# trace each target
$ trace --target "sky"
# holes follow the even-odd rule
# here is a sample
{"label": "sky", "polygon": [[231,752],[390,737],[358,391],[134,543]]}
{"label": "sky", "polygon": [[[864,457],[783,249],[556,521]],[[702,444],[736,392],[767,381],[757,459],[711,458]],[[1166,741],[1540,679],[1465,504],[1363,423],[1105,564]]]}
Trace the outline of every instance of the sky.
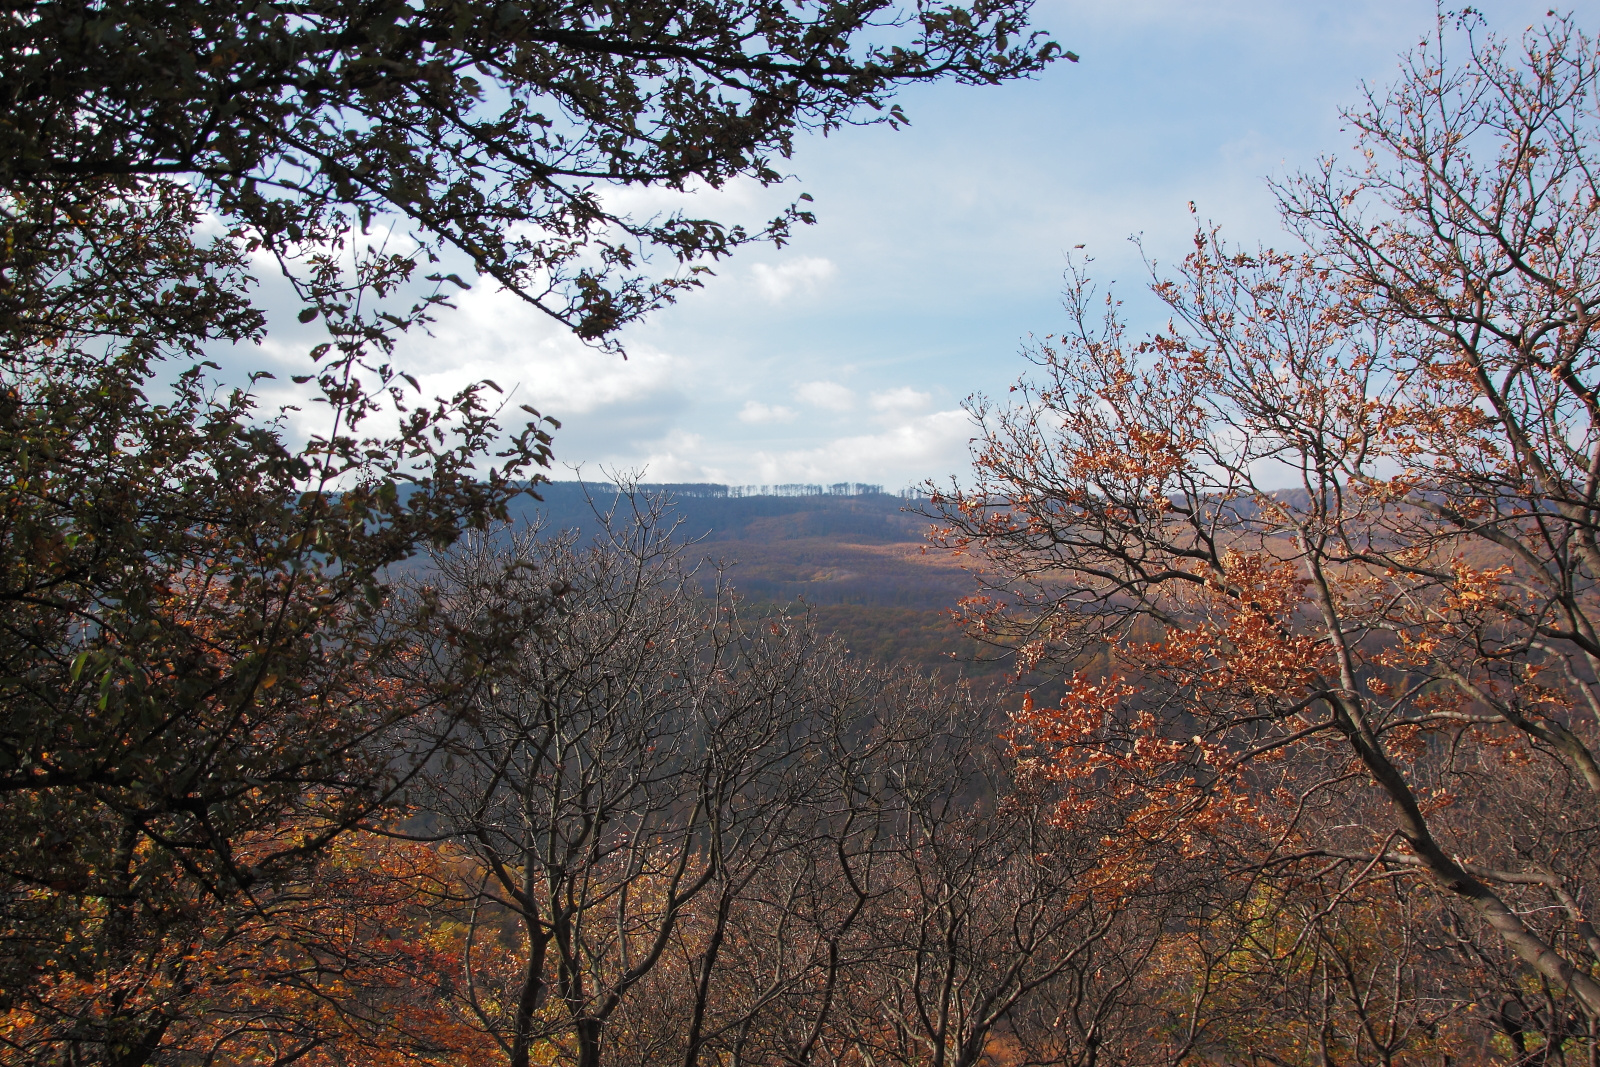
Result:
{"label": "sky", "polygon": [[[1020,353],[1030,337],[1061,329],[1060,290],[1068,255],[1092,257],[1091,275],[1123,296],[1135,327],[1160,326],[1135,235],[1158,264],[1181,258],[1198,215],[1240,244],[1285,244],[1268,184],[1351,148],[1338,111],[1360,98],[1362,83],[1383,86],[1436,18],[1432,0],[1040,0],[1034,20],[1082,62],[1055,64],[1035,80],[998,87],[922,86],[898,97],[913,124],[897,132],[880,125],[802,139],[786,168],[795,178],[771,190],[744,183],[693,198],[692,209],[758,225],[803,191],[812,195],[818,220],[781,249],[754,246],[719,264],[707,285],[623,334],[627,360],[588,348],[509,294],[478,284],[425,336],[407,339],[397,357],[433,393],[488,377],[563,424],[554,441],[557,479],[628,471],[647,481],[745,484],[867,482],[893,490],[963,472],[971,430],[961,402],[972,393],[1002,394],[1028,367]],[[1496,32],[1513,35],[1543,18],[1549,4],[1491,0],[1476,5]],[[1574,9],[1585,29],[1600,30],[1598,3]],[[668,204],[632,193],[642,212]]]}

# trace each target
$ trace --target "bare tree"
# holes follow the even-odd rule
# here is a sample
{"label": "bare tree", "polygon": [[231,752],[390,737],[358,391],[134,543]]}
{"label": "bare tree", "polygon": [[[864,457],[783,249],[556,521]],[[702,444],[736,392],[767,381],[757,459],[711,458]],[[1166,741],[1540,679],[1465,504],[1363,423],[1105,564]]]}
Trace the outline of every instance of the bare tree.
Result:
{"label": "bare tree", "polygon": [[553,1058],[577,1064],[975,1064],[1002,1046],[1039,1063],[1094,1063],[1101,1047],[1134,1048],[1132,1015],[1118,1011],[1164,939],[1173,895],[1150,855],[1138,869],[1102,846],[1133,797],[1061,818],[1059,785],[1045,774],[1019,778],[1004,718],[966,687],[854,660],[800,617],[743,618],[719,571],[692,569],[657,503],[623,496],[597,544],[526,532],[498,542],[486,538],[442,561],[435,601],[451,612],[493,611],[495,599],[554,594],[559,606],[526,641],[518,663],[454,730],[450,759],[434,766],[410,835],[436,841],[457,874],[437,905],[463,926],[459,1009],[516,1067]]}
{"label": "bare tree", "polygon": [[628,1009],[630,993],[651,972],[678,962],[693,986],[704,986],[721,953],[730,909],[756,872],[793,844],[788,825],[801,811],[817,770],[807,765],[806,724],[799,680],[814,635],[779,621],[757,630],[741,627],[727,588],[714,575],[708,597],[654,505],[629,499],[636,512],[593,545],[518,533],[504,549],[487,541],[442,563],[449,600],[473,609],[479,574],[501,574],[506,552],[522,565],[530,589],[555,587],[561,594],[559,619],[527,639],[517,667],[474,710],[471,727],[456,733],[452,759],[435,769],[426,800],[433,836],[463,848],[480,880],[472,890],[463,989],[467,1010],[500,1044],[510,1064],[523,1067],[538,1046],[553,1045],[584,1067],[598,1064],[608,1046],[627,1058],[657,1057],[662,1042],[698,1044],[703,996],[686,1018],[674,1015],[670,1040]]}
{"label": "bare tree", "polygon": [[1099,990],[1108,956],[1126,964],[1147,956],[1162,933],[1158,921],[1137,932],[1138,945],[1118,936],[1132,932],[1119,921],[1150,887],[1120,885],[1097,840],[1111,825],[1104,808],[1057,820],[1053,789],[1017,787],[1009,747],[995,742],[995,722],[959,689],[921,706],[905,705],[915,724],[877,754],[877,815],[884,823],[878,895],[868,917],[875,952],[870,964],[851,977],[862,1009],[842,1015],[835,1025],[866,1061],[965,1067],[984,1059],[998,1043],[1050,1062],[1094,1062],[1095,1050],[1110,1037],[1093,1008],[1040,1031],[1021,1025],[1021,1009],[1049,990],[1072,987],[1092,1000],[1126,983],[1114,979]]}

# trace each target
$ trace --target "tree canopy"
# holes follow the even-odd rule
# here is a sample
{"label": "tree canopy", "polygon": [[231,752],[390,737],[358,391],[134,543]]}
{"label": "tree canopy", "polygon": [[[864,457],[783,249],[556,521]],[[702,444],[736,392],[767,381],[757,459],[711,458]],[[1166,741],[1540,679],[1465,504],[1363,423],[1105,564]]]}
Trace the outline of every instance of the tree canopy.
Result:
{"label": "tree canopy", "polygon": [[18,4],[0,26],[0,93],[8,118],[0,132],[0,187],[156,178],[180,178],[222,217],[241,223],[277,255],[337,238],[353,210],[363,224],[383,214],[403,217],[427,258],[446,247],[590,340],[601,340],[670,296],[691,277],[648,279],[637,270],[639,253],[661,248],[683,262],[715,258],[750,240],[778,240],[810,214],[792,208],[757,231],[698,217],[633,218],[617,212],[605,195],[615,185],[720,186],[739,175],[774,184],[798,134],[863,121],[904,121],[891,99],[897,86],[920,81],[999,82],[1037,72],[1061,50],[1027,27],[1031,0],[988,0],[972,5],[925,3],[904,9],[889,0],[789,4],[778,0],[574,3],[393,2]]}

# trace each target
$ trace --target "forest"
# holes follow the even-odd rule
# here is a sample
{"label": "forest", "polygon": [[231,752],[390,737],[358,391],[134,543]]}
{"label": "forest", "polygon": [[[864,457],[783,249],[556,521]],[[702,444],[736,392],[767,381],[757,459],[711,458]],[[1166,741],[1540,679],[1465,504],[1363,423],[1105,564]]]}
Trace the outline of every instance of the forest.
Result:
{"label": "forest", "polygon": [[[1343,114],[1360,147],[1273,186],[1289,245],[1245,247],[1198,218],[1187,258],[1149,280],[1167,323],[1143,331],[1081,258],[1068,269],[1064,329],[1035,341],[1015,389],[970,399],[971,469],[899,497],[845,482],[819,493],[552,483],[560,424],[486,382],[430,397],[396,354],[476,284],[498,285],[603,354],[625,350],[626,328],[700,288],[707,266],[815,222],[804,193],[760,229],[682,213],[631,215],[605,189],[779,184],[797,138],[853,125],[904,125],[896,93],[914,84],[999,85],[1079,58],[1032,25],[1029,0],[945,4],[732,0],[14,3],[0,20],[0,542],[0,1064],[76,1067],[431,1065],[765,1067],[1589,1065],[1600,1057],[1600,608],[1600,43],[1565,16],[1505,38],[1454,14]],[[218,356],[269,340],[268,277],[320,334],[282,407],[266,370],[232,379]]]}

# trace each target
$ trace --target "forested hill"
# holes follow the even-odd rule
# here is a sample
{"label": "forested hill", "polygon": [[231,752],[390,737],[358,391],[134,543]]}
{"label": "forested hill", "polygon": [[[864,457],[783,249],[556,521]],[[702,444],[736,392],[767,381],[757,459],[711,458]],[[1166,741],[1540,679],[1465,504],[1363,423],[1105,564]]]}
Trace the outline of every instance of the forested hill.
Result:
{"label": "forested hill", "polygon": [[[758,610],[805,604],[826,628],[844,638],[854,651],[892,662],[909,662],[927,668],[956,666],[970,674],[994,674],[995,664],[975,661],[980,650],[951,624],[945,612],[961,597],[973,593],[974,583],[955,558],[927,548],[923,535],[929,521],[913,511],[919,498],[886,493],[871,485],[733,487],[711,484],[642,485],[640,497],[659,496],[670,501],[670,516],[683,540],[694,542],[707,560],[726,565],[737,589]],[[541,519],[547,530],[577,529],[591,537],[601,526],[599,514],[618,503],[616,488],[606,483],[559,482],[539,487],[540,501],[524,499],[517,508],[517,520]]]}
{"label": "forested hill", "polygon": [[[872,543],[919,541],[927,520],[904,510],[919,498],[884,493],[881,486],[846,483],[831,486],[809,485],[737,486],[703,483],[642,484],[638,489],[638,499],[658,498],[669,501],[685,539],[714,541],[791,539],[841,536]],[[597,512],[604,512],[618,500],[618,489],[609,483],[556,482],[538,487],[539,502],[524,498],[520,505],[526,514],[540,513],[553,528],[595,530],[599,522]]]}

